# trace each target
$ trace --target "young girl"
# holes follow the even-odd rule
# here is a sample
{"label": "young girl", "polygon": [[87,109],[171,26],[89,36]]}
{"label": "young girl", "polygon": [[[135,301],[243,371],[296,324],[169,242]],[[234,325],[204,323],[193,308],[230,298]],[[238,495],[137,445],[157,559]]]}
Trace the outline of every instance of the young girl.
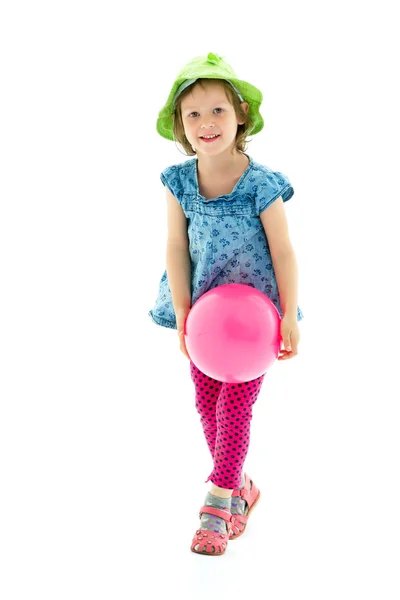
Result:
{"label": "young girl", "polygon": [[[156,324],[178,330],[180,349],[191,360],[185,345],[184,326],[191,307],[202,294],[219,285],[231,283],[247,284],[265,293],[276,306],[281,316],[281,333],[283,345],[278,360],[290,359],[297,354],[299,339],[298,321],[304,316],[297,304],[297,264],[289,236],[284,203],[292,197],[294,190],[286,176],[256,162],[245,153],[247,136],[257,134],[263,127],[263,120],[259,110],[263,95],[255,86],[237,78],[231,66],[216,54],[211,53],[206,57],[197,57],[183,68],[172,87],[168,99],[157,120],[157,130],[161,136],[180,143],[187,155],[196,157],[162,171],[161,179],[166,188],[168,232],[166,269],[161,280],[156,305],[149,313]],[[248,450],[252,407],[257,399],[264,377],[239,384],[223,383],[205,375],[190,361],[191,377],[195,386],[196,406],[212,458],[214,467],[208,479],[212,484],[200,512],[200,525],[194,536],[191,547],[192,552],[215,556],[224,554],[229,540],[234,540],[244,532],[249,515],[260,497],[260,492],[252,479],[242,470]]]}

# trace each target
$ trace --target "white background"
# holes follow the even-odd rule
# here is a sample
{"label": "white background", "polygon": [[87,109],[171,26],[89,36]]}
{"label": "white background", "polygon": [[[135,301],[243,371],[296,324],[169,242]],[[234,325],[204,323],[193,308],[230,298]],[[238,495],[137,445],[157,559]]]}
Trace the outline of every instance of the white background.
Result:
{"label": "white background", "polygon": [[[0,420],[0,593],[2,600],[172,598],[189,600],[212,596],[243,598],[254,594],[272,600],[400,599],[399,384],[398,262],[399,156],[398,31],[392,2],[173,2],[161,3],[67,1],[3,2],[0,13],[0,142],[1,148],[0,281],[1,409]],[[157,135],[154,123],[179,69],[194,56],[212,51],[225,57],[238,74],[263,90],[264,130],[253,139],[247,151],[254,159],[288,175],[296,193],[285,206],[299,266],[299,303],[304,313],[298,357],[273,365],[253,411],[250,449],[244,466],[263,493],[245,535],[229,545],[226,555],[212,560],[189,551],[212,465],[195,406],[188,361],[179,351],[176,332],[154,325],[147,314],[154,303],[165,262],[165,193],[158,174],[168,165],[186,160],[174,144]]]}

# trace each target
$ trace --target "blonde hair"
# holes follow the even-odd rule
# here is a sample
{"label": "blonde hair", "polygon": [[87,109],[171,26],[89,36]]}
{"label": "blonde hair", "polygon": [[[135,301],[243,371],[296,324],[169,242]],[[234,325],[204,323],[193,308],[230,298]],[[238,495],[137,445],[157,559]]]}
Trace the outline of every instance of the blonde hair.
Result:
{"label": "blonde hair", "polygon": [[[242,108],[240,99],[230,84],[224,80],[215,79],[214,81],[218,81],[223,87],[228,98],[234,109],[238,119],[244,121],[243,125],[238,125],[236,137],[236,149],[240,152],[245,152],[248,142],[247,137],[253,128],[253,121],[246,112]],[[181,102],[193,89],[196,84],[202,85],[202,81],[210,81],[207,79],[199,79],[187,87],[178,98],[176,104],[173,121],[173,130],[175,139],[183,148],[188,156],[192,156],[196,154],[186,137],[182,120],[181,111]]]}

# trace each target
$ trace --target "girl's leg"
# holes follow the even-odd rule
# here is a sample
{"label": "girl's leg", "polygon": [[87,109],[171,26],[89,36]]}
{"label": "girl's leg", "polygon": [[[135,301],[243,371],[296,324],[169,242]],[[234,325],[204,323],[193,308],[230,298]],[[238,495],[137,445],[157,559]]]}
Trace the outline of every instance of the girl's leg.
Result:
{"label": "girl's leg", "polygon": [[[201,417],[201,421],[206,440],[213,460],[214,460],[215,448],[217,433],[216,408],[219,395],[222,388],[222,383],[204,374],[191,362],[190,366],[192,379],[195,385],[196,395],[196,408]],[[230,511],[232,490],[217,489],[213,485],[211,489],[207,494],[204,500],[203,504],[221,510]],[[207,512],[203,512],[200,522],[200,529],[210,531],[216,533],[226,534],[227,528],[225,521]],[[195,544],[194,551],[200,551],[199,544]],[[216,551],[215,545],[211,547],[212,553]]]}
{"label": "girl's leg", "polygon": [[191,374],[196,390],[196,408],[200,415],[204,433],[214,462],[214,469],[206,481],[211,480],[213,485],[211,492],[226,498],[226,491],[240,488],[242,481],[242,472],[249,445],[250,435],[250,423],[252,416],[252,406],[256,401],[264,379],[264,375],[252,381],[238,384],[223,383],[205,375],[191,362]]}
{"label": "girl's leg", "polygon": [[[204,505],[235,513],[243,514],[243,510],[239,510],[236,502],[235,509],[231,508],[233,490],[242,487],[242,472],[249,445],[249,437],[250,423],[252,416],[252,407],[258,396],[264,376],[248,383],[234,384],[223,383],[205,375],[191,362],[191,374],[196,390],[196,408],[201,417],[201,421],[208,446],[214,462],[214,469],[206,481],[211,480],[212,485],[204,501]],[[203,545],[200,531],[208,530],[216,534],[227,535],[228,530],[225,521],[205,511],[201,516],[200,527],[191,545],[195,552],[200,552]],[[215,553],[217,548],[213,545],[210,551],[203,548],[203,552]]]}
{"label": "girl's leg", "polygon": [[213,460],[214,460],[216,438],[217,434],[216,407],[218,399],[223,383],[213,379],[203,374],[191,361],[190,365],[192,381],[195,385],[196,401],[196,408],[201,418],[201,422],[207,443]]}
{"label": "girl's leg", "polygon": [[216,489],[213,493],[217,491],[218,487],[231,490],[241,488],[243,466],[249,448],[250,434],[250,424],[252,417],[252,407],[258,397],[265,374],[252,381],[238,384],[223,383],[221,388],[216,407],[216,419],[217,433],[215,442],[214,469],[206,481],[211,480]]}

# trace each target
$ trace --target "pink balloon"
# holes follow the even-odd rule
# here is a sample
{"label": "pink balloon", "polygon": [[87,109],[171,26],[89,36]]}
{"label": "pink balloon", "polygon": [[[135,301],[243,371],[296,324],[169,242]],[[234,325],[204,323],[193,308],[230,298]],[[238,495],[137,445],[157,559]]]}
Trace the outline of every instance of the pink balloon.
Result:
{"label": "pink balloon", "polygon": [[238,383],[253,380],[264,374],[277,358],[281,347],[280,316],[275,306],[265,294],[250,286],[241,284],[227,284],[213,288],[200,297],[191,309],[186,320],[185,339],[187,350],[194,364],[205,374],[219,381],[231,383]]}

